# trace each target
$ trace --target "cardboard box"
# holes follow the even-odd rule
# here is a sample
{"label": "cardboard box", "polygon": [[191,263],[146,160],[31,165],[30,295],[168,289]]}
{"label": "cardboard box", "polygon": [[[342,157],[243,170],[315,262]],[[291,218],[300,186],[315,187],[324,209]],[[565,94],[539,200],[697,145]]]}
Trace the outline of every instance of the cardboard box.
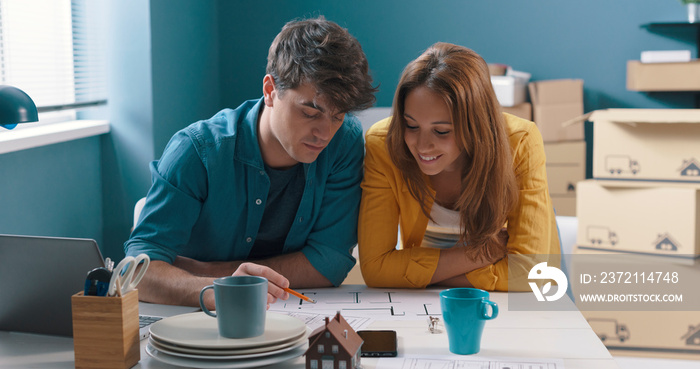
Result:
{"label": "cardboard box", "polygon": [[585,176],[585,162],[583,163],[551,164],[547,164],[547,178],[550,195],[564,195],[575,196],[577,183],[586,179]]}
{"label": "cardboard box", "polygon": [[627,89],[633,91],[700,91],[700,60],[694,60],[689,62],[675,63],[643,63],[633,60],[627,62]]}
{"label": "cardboard box", "polygon": [[678,184],[674,186],[651,186],[636,182],[587,180],[578,183],[576,208],[578,221],[577,246],[584,249],[673,256],[682,259],[693,259],[700,253],[700,185]]}
{"label": "cardboard box", "polygon": [[646,352],[645,356],[700,360],[700,314],[694,311],[581,311],[591,327],[608,349],[624,352],[634,356],[641,352]]}
{"label": "cardboard box", "polygon": [[488,66],[490,75],[497,76],[502,76],[506,74],[509,67],[509,66],[505,64],[495,63],[489,63]]}
{"label": "cardboard box", "polygon": [[576,216],[576,187],[578,182],[585,180],[586,170],[586,145],[585,141],[571,141],[569,142],[545,142],[544,147],[546,158],[546,167],[549,192],[557,215]]}
{"label": "cardboard box", "polygon": [[599,179],[628,179],[650,181],[672,181],[700,183],[700,109],[607,109],[593,112],[589,119],[593,124],[593,150],[592,161],[593,177]]}
{"label": "cardboard box", "polygon": [[[700,271],[700,262],[694,261],[681,265],[671,258],[656,256],[624,254],[624,263],[630,263],[625,266],[620,265],[621,257],[606,257],[613,252],[582,250],[576,247],[573,254],[596,254],[605,256],[593,259],[572,257],[571,274],[579,276],[583,273],[591,273],[593,270],[610,272],[631,271],[647,272],[652,271],[676,271],[682,280],[667,288],[657,289],[658,283],[653,286],[619,278],[620,283],[599,284],[593,292],[574,281],[572,287],[574,296],[577,296],[577,305],[593,330],[609,350],[616,350],[615,354],[625,355],[685,359],[700,359],[700,314],[693,307],[696,303],[687,293],[697,296],[693,287]],[[592,305],[581,301],[578,294],[601,293],[647,293],[654,295],[661,291],[671,294],[684,294],[683,303],[687,303],[687,311],[677,310],[673,305],[666,309],[656,307],[651,309],[643,302],[632,302],[624,309],[593,309],[597,306],[605,307],[605,303]],[[594,269],[585,263],[596,262]]]}
{"label": "cardboard box", "polygon": [[550,194],[551,200],[557,216],[576,216],[576,194],[568,195],[564,195]]}
{"label": "cardboard box", "polygon": [[561,79],[559,80],[548,80],[529,83],[530,98],[533,105],[533,115],[534,121],[538,126],[545,142],[555,141],[584,140],[584,127],[583,122],[572,124],[563,124],[583,114],[583,80],[577,79]]}
{"label": "cardboard box", "polygon": [[596,248],[592,248],[589,246],[579,246],[575,245],[573,248],[573,254],[582,255],[609,255],[613,257],[623,255],[630,260],[634,260],[639,262],[654,263],[668,263],[676,265],[685,265],[696,266],[700,265],[700,255],[691,255],[693,254],[679,256],[670,253],[664,254],[645,253],[639,252],[633,252],[625,250],[619,250],[611,248],[607,250]]}
{"label": "cardboard box", "polygon": [[577,182],[585,180],[586,170],[586,141],[571,141],[569,142],[548,142],[544,144],[544,148],[546,157],[546,165],[548,182],[550,194],[569,195],[575,194],[576,186]]}
{"label": "cardboard box", "polygon": [[502,106],[501,110],[506,113],[508,113],[527,120],[532,120],[532,107],[530,103],[526,102],[510,107]]}
{"label": "cardboard box", "polygon": [[[544,143],[544,147],[547,165],[552,165],[559,164],[566,165],[585,166],[586,156],[586,142],[581,140],[582,141],[552,142]],[[585,175],[585,168],[583,168]]]}

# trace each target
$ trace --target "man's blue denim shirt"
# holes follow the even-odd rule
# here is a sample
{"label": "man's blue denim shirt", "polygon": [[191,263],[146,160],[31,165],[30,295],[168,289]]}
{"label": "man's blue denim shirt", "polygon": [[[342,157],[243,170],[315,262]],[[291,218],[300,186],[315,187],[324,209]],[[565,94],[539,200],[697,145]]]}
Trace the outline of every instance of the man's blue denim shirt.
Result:
{"label": "man's blue denim shirt", "polygon": [[[246,260],[255,241],[264,210],[270,183],[264,167],[257,136],[257,120],[263,99],[247,101],[234,110],[224,109],[208,120],[196,122],[176,133],[166,147],[161,159],[150,163],[153,183],[138,223],[125,245],[126,255],[148,254],[152,260],[161,260],[171,263],[179,255],[202,261]],[[363,170],[364,147],[361,126],[356,118],[347,113],[344,123],[314,163],[304,164],[305,188],[295,219],[284,245],[283,253],[301,251],[315,268],[336,286],[342,282],[356,261],[350,252],[357,242],[357,225]]]}

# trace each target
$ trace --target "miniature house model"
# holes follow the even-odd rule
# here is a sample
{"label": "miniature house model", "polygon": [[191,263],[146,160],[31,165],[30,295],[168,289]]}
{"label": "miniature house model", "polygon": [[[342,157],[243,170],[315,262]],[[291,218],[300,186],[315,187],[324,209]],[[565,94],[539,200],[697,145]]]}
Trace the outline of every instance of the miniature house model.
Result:
{"label": "miniature house model", "polygon": [[306,369],[350,369],[361,368],[360,363],[360,352],[363,341],[361,337],[354,331],[339,312],[332,318],[325,317],[325,325],[316,329],[309,337],[309,347],[305,354],[306,356]]}

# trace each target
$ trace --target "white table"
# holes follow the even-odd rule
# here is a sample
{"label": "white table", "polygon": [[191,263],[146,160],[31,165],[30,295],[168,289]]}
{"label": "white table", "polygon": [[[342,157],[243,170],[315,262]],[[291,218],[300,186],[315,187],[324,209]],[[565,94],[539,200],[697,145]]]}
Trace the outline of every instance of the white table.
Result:
{"label": "white table", "polygon": [[[600,368],[605,369],[618,369],[615,361],[578,311],[508,311],[508,293],[491,293],[491,299],[499,304],[499,317],[486,323],[479,356],[498,357],[531,357],[563,359],[566,369]],[[72,339],[68,338],[8,332],[0,332],[0,368],[22,369],[27,368],[74,368]],[[427,330],[427,320],[375,320],[368,329],[396,329],[399,339],[399,356],[412,355],[450,355],[447,337],[442,326],[442,333],[432,334]],[[141,345],[141,361],[133,368],[177,368],[157,361],[148,356],[145,351],[147,340],[142,340]],[[305,361],[303,356],[293,361],[282,363],[268,368],[305,368]],[[362,358],[363,368],[375,369],[378,359]],[[347,286],[339,288],[352,288]]]}

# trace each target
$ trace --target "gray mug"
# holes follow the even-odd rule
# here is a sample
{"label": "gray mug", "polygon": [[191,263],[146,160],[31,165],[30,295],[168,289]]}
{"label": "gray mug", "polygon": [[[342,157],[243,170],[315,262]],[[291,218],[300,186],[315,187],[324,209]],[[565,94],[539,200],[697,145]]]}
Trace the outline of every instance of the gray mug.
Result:
{"label": "gray mug", "polygon": [[[203,288],[200,293],[200,306],[207,315],[217,318],[219,333],[222,337],[231,338],[247,338],[254,337],[264,334],[267,304],[268,282],[266,278],[255,276],[228,276],[214,280],[213,284]],[[215,294],[216,312],[212,313],[205,305],[203,300],[204,292],[209,289],[213,289]]]}

